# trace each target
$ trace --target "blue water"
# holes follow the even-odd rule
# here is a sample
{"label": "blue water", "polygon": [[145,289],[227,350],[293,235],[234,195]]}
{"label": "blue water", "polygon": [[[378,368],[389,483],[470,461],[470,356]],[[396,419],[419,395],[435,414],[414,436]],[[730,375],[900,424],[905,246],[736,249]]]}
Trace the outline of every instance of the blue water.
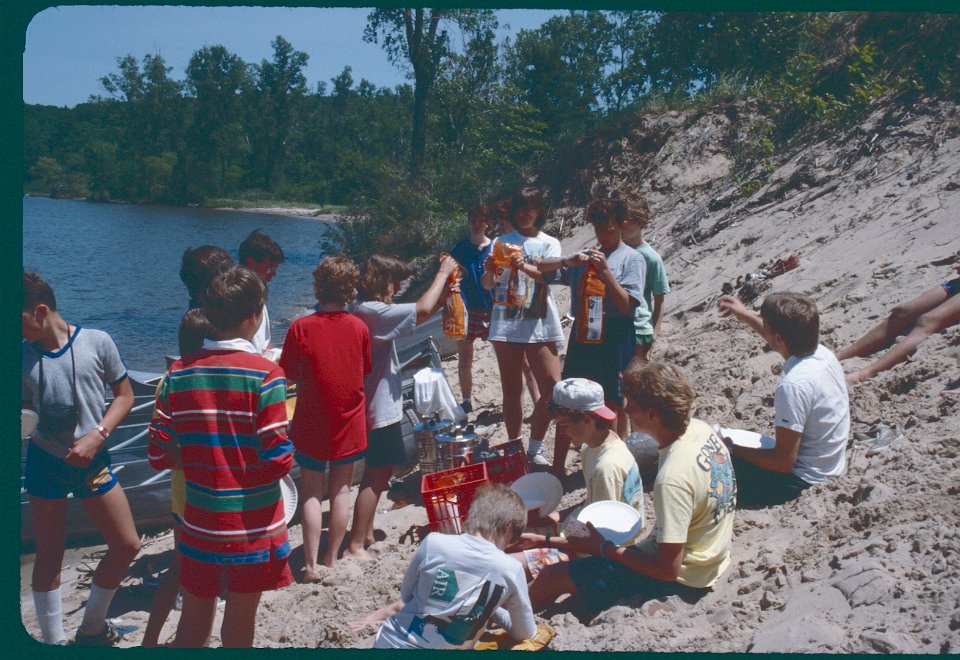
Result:
{"label": "blue water", "polygon": [[179,276],[180,259],[185,248],[208,244],[219,245],[237,259],[238,244],[254,229],[260,227],[280,244],[287,258],[270,284],[268,306],[272,323],[272,344],[280,347],[291,320],[314,303],[311,274],[329,243],[329,223],[312,218],[299,218],[228,211],[98,203],[27,197],[23,198],[23,269],[40,273],[53,286],[61,314],[70,322],[107,331],[114,339],[129,369],[159,371],[165,369],[165,355],[177,353],[177,327],[189,299]]}

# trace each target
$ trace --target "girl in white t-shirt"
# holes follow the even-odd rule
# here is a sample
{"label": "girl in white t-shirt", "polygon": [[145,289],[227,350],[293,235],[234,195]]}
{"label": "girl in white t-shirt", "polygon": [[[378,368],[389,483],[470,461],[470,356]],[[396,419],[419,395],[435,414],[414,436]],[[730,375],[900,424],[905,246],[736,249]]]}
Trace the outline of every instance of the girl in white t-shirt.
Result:
{"label": "girl in white t-shirt", "polygon": [[[534,264],[541,259],[559,257],[561,253],[560,241],[540,231],[545,219],[542,190],[525,186],[510,199],[510,219],[516,230],[499,237],[494,241],[520,246],[523,252],[515,257],[513,265],[518,271],[517,294],[520,303],[514,307],[494,302],[489,337],[498,360],[503,394],[503,416],[509,439],[520,437],[522,419],[523,359],[527,359],[541,392],[550,392],[560,377],[558,342],[563,342],[563,334],[557,309],[547,283]],[[540,451],[550,420],[547,408],[549,397],[540,397],[532,415],[528,459],[535,465],[550,465]],[[495,282],[495,265],[488,259],[483,279],[484,288],[493,289]]]}

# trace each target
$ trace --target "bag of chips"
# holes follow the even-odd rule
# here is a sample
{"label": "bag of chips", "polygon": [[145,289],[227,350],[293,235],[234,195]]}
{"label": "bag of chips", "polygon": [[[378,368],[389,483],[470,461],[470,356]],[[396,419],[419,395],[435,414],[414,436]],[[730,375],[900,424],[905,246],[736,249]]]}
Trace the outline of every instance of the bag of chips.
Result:
{"label": "bag of chips", "polygon": [[603,302],[605,294],[605,285],[593,263],[589,263],[580,279],[578,290],[578,308],[576,314],[576,338],[579,342],[587,344],[600,344],[603,340]]}

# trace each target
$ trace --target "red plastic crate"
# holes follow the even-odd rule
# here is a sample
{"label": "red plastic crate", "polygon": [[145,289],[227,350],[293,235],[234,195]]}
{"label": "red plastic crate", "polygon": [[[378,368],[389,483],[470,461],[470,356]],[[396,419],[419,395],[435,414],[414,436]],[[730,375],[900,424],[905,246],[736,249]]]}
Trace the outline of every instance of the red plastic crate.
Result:
{"label": "red plastic crate", "polygon": [[431,531],[458,534],[462,532],[462,524],[467,514],[475,492],[482,485],[489,482],[486,463],[480,463],[424,475],[421,482],[421,492]]}
{"label": "red plastic crate", "polygon": [[[491,483],[510,485],[517,479],[527,473],[527,461],[523,446],[522,440],[513,440],[490,448],[506,454],[502,457],[485,461],[488,477]],[[472,462],[472,452],[470,458]]]}

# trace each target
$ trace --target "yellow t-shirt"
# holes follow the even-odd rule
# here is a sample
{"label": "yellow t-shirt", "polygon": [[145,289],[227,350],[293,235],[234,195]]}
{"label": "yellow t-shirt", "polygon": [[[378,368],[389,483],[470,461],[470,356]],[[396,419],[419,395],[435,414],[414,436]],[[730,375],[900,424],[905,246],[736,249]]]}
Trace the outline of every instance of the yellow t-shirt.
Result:
{"label": "yellow t-shirt", "polygon": [[729,552],[736,504],[736,482],[729,452],[707,423],[692,419],[684,435],[659,452],[659,470],[654,487],[653,498],[657,524],[651,534],[639,544],[639,550],[656,555],[658,543],[684,543],[683,558],[677,582],[693,588],[711,587],[730,564]]}
{"label": "yellow t-shirt", "polygon": [[[583,444],[581,451],[581,457],[586,488],[585,504],[591,504],[598,501],[611,500],[623,502],[635,508],[644,517],[643,489],[641,479],[635,459],[627,446],[615,433],[611,432],[602,444],[593,448]],[[637,541],[632,539],[622,545],[631,545]],[[635,538],[640,537],[641,530]]]}

